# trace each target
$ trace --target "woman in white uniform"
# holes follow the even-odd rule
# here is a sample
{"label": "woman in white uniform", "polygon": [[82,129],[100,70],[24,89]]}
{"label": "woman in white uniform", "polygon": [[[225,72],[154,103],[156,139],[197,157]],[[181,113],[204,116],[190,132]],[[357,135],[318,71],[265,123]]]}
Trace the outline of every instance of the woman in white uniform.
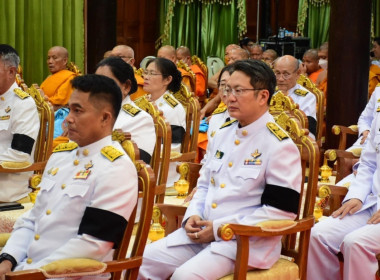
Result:
{"label": "woman in white uniform", "polygon": [[130,95],[137,91],[137,84],[132,67],[119,57],[108,57],[110,58],[103,59],[97,66],[96,74],[104,75],[114,80],[119,86],[123,95],[122,107],[114,126],[114,129],[120,129],[123,131],[131,133],[132,140],[137,144],[140,151],[140,159],[149,164],[155,145],[156,136],[153,119],[148,113],[138,108],[130,98]]}

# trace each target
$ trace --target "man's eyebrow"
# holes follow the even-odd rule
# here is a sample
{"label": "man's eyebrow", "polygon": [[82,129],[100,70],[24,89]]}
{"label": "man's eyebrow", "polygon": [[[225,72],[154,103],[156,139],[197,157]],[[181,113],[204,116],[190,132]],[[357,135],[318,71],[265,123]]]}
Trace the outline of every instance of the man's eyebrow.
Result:
{"label": "man's eyebrow", "polygon": [[69,103],[69,105],[68,103],[69,107],[73,107],[76,108],[74,107],[84,108],[78,103]]}

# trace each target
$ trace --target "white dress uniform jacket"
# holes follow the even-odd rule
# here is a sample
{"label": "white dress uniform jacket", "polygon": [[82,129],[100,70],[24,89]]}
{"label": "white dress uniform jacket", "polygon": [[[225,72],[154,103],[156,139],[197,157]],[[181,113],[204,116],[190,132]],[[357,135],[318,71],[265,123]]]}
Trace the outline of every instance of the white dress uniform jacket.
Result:
{"label": "white dress uniform jacket", "polygon": [[314,264],[308,267],[308,275],[307,279],[339,279],[339,262],[336,254],[341,251],[344,256],[344,279],[354,280],[355,279],[369,279],[373,278],[378,267],[377,261],[375,255],[380,252],[380,224],[367,224],[367,222],[376,211],[380,210],[380,174],[379,170],[380,158],[380,113],[378,112],[375,119],[372,124],[370,136],[366,147],[361,156],[361,160],[356,177],[352,182],[343,203],[355,198],[361,200],[363,204],[362,208],[354,214],[348,214],[342,219],[329,217],[329,218],[318,223],[312,230],[309,251],[309,263]]}
{"label": "white dress uniform jacket", "polygon": [[109,260],[109,254],[114,245],[108,236],[112,233],[122,231],[122,222],[127,222],[137,201],[137,175],[134,165],[118,143],[111,140],[111,135],[84,147],[75,148],[76,143],[72,142],[58,145],[48,162],[40,186],[41,188],[34,207],[17,220],[12,235],[2,251],[13,256],[17,262],[16,270],[21,270],[37,268],[56,260],[68,258],[90,258],[105,261]]}
{"label": "white dress uniform jacket", "polygon": [[309,136],[314,139],[315,139],[314,131],[315,133],[316,131],[317,123],[316,112],[316,97],[309,91],[305,88],[298,84],[297,83],[294,87],[288,90],[288,96],[292,98],[295,103],[299,104],[299,109],[303,111],[306,115],[308,119],[309,123],[309,132],[310,130]]}
{"label": "white dress uniform jacket", "polygon": [[[34,152],[35,142],[38,135],[40,124],[38,114],[34,100],[26,93],[22,92],[18,95],[15,91],[20,90],[15,82],[4,94],[0,95],[0,163],[5,161],[14,162],[28,162],[33,163],[34,159]],[[24,197],[29,193],[28,186],[28,180],[32,173],[30,172],[24,172],[22,173],[0,173],[0,201],[6,202],[15,201]]]}
{"label": "white dress uniform jacket", "polygon": [[140,159],[149,164],[156,142],[156,137],[153,119],[148,113],[138,108],[130,98],[128,95],[122,102],[122,107],[114,126],[114,129],[120,129],[123,131],[131,133],[131,139],[137,144],[140,151]]}
{"label": "white dress uniform jacket", "polygon": [[[172,131],[172,137],[171,152],[181,152],[181,145],[186,129],[186,112],[184,108],[180,102],[167,90],[161,97],[154,101],[159,110],[161,110],[166,120],[170,124]],[[169,187],[173,186],[174,182],[179,179],[179,175],[176,170],[177,163],[173,162],[169,166],[167,185]]]}
{"label": "white dress uniform jacket", "polygon": [[[216,233],[221,224],[232,223],[251,225],[270,219],[294,219],[297,211],[300,187],[302,177],[299,152],[296,146],[290,138],[280,139],[266,127],[268,122],[274,123],[273,117],[267,112],[256,121],[244,127],[240,128],[236,120],[225,123],[220,129],[212,143],[207,149],[207,160],[203,167],[197,186],[198,188],[186,212],[182,227],[171,234],[161,241],[162,246],[161,250],[175,258],[170,250],[182,245],[195,244],[186,234],[184,226],[189,216],[198,215],[204,220],[212,221],[215,241],[208,244],[200,244],[199,246],[211,245],[211,252],[234,260],[236,256],[236,241],[222,241]],[[249,266],[265,269],[270,267],[280,258],[281,242],[281,237],[271,237],[267,238],[253,237],[250,242]],[[155,267],[142,267],[142,273],[151,272],[153,275],[144,275],[143,279],[159,279],[154,275]],[[162,256],[161,252],[149,251],[149,244],[145,250],[152,256]],[[267,201],[268,196],[272,198],[271,202]],[[167,264],[169,260],[165,259],[163,263]],[[207,263],[207,259],[202,261]]]}

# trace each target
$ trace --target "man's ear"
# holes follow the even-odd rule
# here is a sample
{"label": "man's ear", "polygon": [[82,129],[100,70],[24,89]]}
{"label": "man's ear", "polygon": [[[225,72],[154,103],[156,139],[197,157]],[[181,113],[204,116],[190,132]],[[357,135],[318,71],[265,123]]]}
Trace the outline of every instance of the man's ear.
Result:
{"label": "man's ear", "polygon": [[113,124],[113,116],[110,110],[107,109],[109,108],[105,108],[102,113],[102,125],[106,126],[107,125],[112,122],[112,126]]}
{"label": "man's ear", "polygon": [[258,97],[260,103],[263,104],[267,104],[269,97],[269,91],[267,90],[262,90],[260,91],[259,91],[258,95],[259,99]]}

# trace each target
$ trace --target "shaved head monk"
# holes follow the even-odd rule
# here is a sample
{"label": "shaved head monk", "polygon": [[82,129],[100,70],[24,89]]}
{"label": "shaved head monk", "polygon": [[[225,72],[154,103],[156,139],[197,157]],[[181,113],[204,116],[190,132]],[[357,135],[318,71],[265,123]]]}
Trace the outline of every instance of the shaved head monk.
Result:
{"label": "shaved head monk", "polygon": [[306,69],[306,72],[310,80],[315,84],[318,77],[318,76],[323,70],[319,65],[319,60],[318,51],[315,49],[309,49],[304,53],[302,61]]}
{"label": "shaved head monk", "polygon": [[127,63],[131,65],[133,68],[135,61],[134,55],[134,51],[130,46],[124,45],[118,45],[114,47],[111,52],[111,56],[117,56],[121,58]]}
{"label": "shaved head monk", "polygon": [[47,61],[48,68],[51,73],[51,75],[46,78],[41,85],[41,89],[43,90],[45,95],[50,103],[54,106],[54,110],[56,110],[63,106],[67,104],[73,90],[70,81],[77,76],[76,74],[68,70],[67,71],[68,53],[67,49],[61,46],[55,46],[48,50]]}

